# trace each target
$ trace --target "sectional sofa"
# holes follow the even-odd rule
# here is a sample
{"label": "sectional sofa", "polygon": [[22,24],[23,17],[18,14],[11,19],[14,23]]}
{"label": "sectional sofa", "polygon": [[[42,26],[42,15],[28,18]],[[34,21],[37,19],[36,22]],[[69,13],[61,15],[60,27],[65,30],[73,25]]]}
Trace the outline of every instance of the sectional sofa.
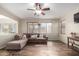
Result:
{"label": "sectional sofa", "polygon": [[48,37],[44,36],[44,34],[41,38],[40,34],[36,33],[31,33],[33,34],[29,33],[24,33],[21,35],[15,35],[14,40],[7,43],[6,49],[9,50],[21,50],[27,43],[31,43],[29,44],[34,43],[42,43],[40,44],[44,43],[42,44],[47,44]]}

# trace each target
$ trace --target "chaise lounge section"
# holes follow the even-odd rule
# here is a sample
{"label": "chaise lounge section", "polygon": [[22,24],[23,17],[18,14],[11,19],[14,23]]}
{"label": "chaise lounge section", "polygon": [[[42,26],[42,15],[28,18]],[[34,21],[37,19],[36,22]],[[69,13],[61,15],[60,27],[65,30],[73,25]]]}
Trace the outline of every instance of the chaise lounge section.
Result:
{"label": "chaise lounge section", "polygon": [[15,40],[8,42],[7,46],[6,47],[7,50],[21,50],[27,43],[28,40],[24,35],[21,39],[20,36],[16,35],[15,36],[14,40],[15,38]]}

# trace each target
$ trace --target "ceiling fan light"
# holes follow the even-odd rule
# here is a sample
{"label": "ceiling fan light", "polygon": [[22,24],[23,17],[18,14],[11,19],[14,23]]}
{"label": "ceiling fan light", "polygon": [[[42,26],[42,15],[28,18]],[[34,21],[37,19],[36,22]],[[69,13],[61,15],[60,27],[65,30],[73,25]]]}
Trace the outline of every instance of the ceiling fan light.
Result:
{"label": "ceiling fan light", "polygon": [[41,14],[41,10],[37,10],[35,11],[37,14]]}

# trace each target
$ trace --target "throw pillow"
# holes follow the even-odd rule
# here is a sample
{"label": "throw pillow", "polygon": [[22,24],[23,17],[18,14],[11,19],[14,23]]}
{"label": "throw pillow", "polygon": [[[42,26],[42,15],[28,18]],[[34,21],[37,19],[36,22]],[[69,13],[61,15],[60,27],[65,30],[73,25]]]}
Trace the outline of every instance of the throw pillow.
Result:
{"label": "throw pillow", "polygon": [[21,39],[19,35],[15,35],[14,40],[17,40]]}
{"label": "throw pillow", "polygon": [[31,35],[31,38],[37,38],[37,35]]}

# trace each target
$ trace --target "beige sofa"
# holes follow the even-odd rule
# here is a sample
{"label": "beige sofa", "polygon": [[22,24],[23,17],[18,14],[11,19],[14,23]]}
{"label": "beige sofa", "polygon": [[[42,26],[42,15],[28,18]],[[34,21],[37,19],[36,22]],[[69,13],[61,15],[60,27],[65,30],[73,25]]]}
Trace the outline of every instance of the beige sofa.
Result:
{"label": "beige sofa", "polygon": [[19,40],[14,40],[7,43],[6,49],[9,50],[19,50],[23,48],[26,44],[28,40],[27,38],[23,36],[21,39],[20,37],[16,35],[14,39],[18,39]]}
{"label": "beige sofa", "polygon": [[[27,43],[40,43],[47,44],[48,37],[47,37],[43,35],[43,39],[42,37],[41,39],[39,35],[41,34],[36,33],[30,34],[32,33],[25,33],[21,36],[17,35],[15,35],[14,40],[7,43],[6,49],[9,50],[19,50],[23,48]],[[33,38],[30,36],[32,36],[35,35],[37,36],[37,38]]]}

